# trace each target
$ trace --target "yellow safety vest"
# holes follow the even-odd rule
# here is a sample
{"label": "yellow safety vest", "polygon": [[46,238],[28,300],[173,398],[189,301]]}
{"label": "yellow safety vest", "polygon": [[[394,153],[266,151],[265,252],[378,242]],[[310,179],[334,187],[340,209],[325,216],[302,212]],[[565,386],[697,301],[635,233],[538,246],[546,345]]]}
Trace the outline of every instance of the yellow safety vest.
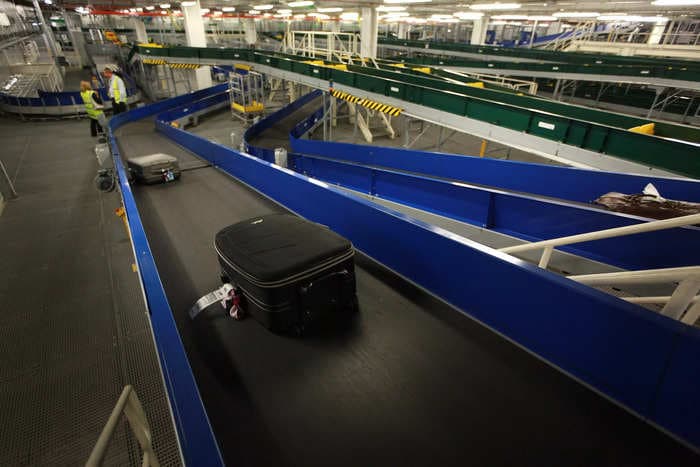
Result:
{"label": "yellow safety vest", "polygon": [[87,90],[80,93],[86,109],[86,112],[90,118],[94,119],[98,119],[101,114],[103,114],[103,111],[96,109],[95,103],[93,99],[92,95],[94,91],[90,90]]}
{"label": "yellow safety vest", "polygon": [[114,75],[111,81],[113,93],[113,97],[116,103],[126,102],[126,97],[122,98],[119,88],[118,84],[118,80],[122,78],[117,77],[119,76]]}

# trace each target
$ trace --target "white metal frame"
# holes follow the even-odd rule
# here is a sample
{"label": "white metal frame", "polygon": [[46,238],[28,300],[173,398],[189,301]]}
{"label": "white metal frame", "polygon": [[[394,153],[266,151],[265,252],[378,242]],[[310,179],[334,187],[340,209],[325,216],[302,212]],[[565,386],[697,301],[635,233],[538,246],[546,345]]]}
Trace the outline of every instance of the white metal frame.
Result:
{"label": "white metal frame", "polygon": [[[700,291],[700,266],[687,267],[581,275],[567,276],[572,280],[589,285],[617,285],[667,283],[680,282],[671,296],[621,297],[633,303],[643,304],[650,303],[665,303],[662,314],[693,325],[700,315],[700,301],[697,295]],[[498,251],[510,254],[543,249],[538,266],[546,270],[555,247],[590,241],[692,225],[700,223],[700,213],[668,219],[652,221],[640,224],[585,233],[503,248]]]}
{"label": "white metal frame", "polygon": [[97,467],[101,465],[106,451],[123,412],[126,416],[132,431],[137,439],[143,453],[141,466],[145,467],[148,466],[159,467],[159,462],[153,449],[152,442],[151,430],[144,410],[134,388],[130,385],[125,386],[86,463],[86,467]]}
{"label": "white metal frame", "polygon": [[[295,31],[287,31],[283,43],[283,52],[311,58],[322,58],[326,60],[336,60],[342,63],[353,63],[358,60],[362,65],[366,63],[360,58],[360,35],[356,33],[349,33],[322,31]],[[373,66],[377,67],[376,62],[372,58],[371,62]]]}

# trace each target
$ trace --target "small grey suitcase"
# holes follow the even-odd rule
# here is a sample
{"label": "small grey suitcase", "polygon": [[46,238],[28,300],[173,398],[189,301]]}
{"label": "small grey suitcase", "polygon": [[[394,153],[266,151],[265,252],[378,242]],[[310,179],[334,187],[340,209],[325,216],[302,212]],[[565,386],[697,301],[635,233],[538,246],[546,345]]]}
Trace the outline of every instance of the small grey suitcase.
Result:
{"label": "small grey suitcase", "polygon": [[128,159],[128,167],[136,180],[145,183],[157,183],[174,181],[180,177],[181,173],[177,158],[163,153],[154,154]]}

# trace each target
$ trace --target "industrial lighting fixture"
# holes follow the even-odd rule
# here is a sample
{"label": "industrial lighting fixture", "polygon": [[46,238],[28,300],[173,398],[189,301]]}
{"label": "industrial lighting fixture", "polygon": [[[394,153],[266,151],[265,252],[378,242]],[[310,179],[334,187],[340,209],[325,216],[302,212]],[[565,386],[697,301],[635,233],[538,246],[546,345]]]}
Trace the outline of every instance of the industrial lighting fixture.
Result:
{"label": "industrial lighting fixture", "polygon": [[391,12],[384,15],[382,15],[377,18],[382,19],[388,19],[404,17],[408,17],[410,13],[406,12]]}
{"label": "industrial lighting fixture", "polygon": [[171,5],[167,3],[164,3],[159,5],[161,9],[170,9],[171,7]]}
{"label": "industrial lighting fixture", "polygon": [[204,15],[210,12],[210,9],[208,8],[204,8],[200,9],[200,14],[203,15]]}
{"label": "industrial lighting fixture", "polygon": [[340,15],[340,19],[346,21],[355,21],[359,19],[359,13],[357,12],[345,12]]}
{"label": "industrial lighting fixture", "polygon": [[528,20],[533,21],[557,21],[558,18],[557,18],[553,16],[530,16],[529,15]]}
{"label": "industrial lighting fixture", "polygon": [[276,10],[278,14],[291,14],[292,12],[292,10],[290,9],[279,9],[277,10]]}
{"label": "industrial lighting fixture", "polygon": [[155,6],[146,6],[145,9],[149,11],[151,11],[155,9]]}
{"label": "industrial lighting fixture", "polygon": [[602,15],[597,17],[598,21],[628,22],[642,22],[663,23],[668,21],[668,17],[654,16],[646,16],[624,15],[614,15]]}
{"label": "industrial lighting fixture", "polygon": [[304,7],[311,6],[315,3],[314,2],[309,0],[304,0],[300,1],[296,1],[287,3],[288,6],[292,8]]}
{"label": "industrial lighting fixture", "polygon": [[433,1],[431,0],[384,0],[385,5],[386,4],[404,4],[423,3],[429,3]]}
{"label": "industrial lighting fixture", "polygon": [[325,8],[316,8],[316,12],[317,11],[321,13],[330,13],[339,12],[343,11],[343,8],[339,7],[329,7]]}
{"label": "industrial lighting fixture", "polygon": [[51,0],[44,0],[44,2],[46,5],[50,5],[54,2]]}
{"label": "industrial lighting fixture", "polygon": [[527,20],[530,18],[526,15],[495,15],[491,17],[496,20]]}
{"label": "industrial lighting fixture", "polygon": [[504,3],[496,2],[498,3],[493,3],[473,4],[469,6],[470,9],[477,10],[509,10],[522,8],[520,3]]}
{"label": "industrial lighting fixture", "polygon": [[446,14],[434,14],[429,17],[433,20],[443,19],[447,19],[452,17],[452,15]]}
{"label": "industrial lighting fixture", "polygon": [[228,7],[222,7],[222,11],[225,12],[231,12],[235,11],[235,7],[230,7],[226,6]]}
{"label": "industrial lighting fixture", "polygon": [[597,12],[556,12],[551,16],[558,18],[595,18],[601,15]]}
{"label": "industrial lighting fixture", "polygon": [[196,2],[194,1],[183,1],[182,3],[181,1],[181,6],[184,7],[188,7],[196,5]]}
{"label": "industrial lighting fixture", "polygon": [[654,6],[693,6],[700,5],[700,0],[656,0],[651,2]]}
{"label": "industrial lighting fixture", "polygon": [[381,12],[393,12],[404,11],[408,8],[401,6],[380,6],[376,8],[376,11]]}
{"label": "industrial lighting fixture", "polygon": [[257,5],[253,6],[253,9],[256,10],[264,11],[265,10],[269,10],[273,8],[274,6],[271,4],[263,4],[261,5]]}
{"label": "industrial lighting fixture", "polygon": [[476,20],[481,18],[485,15],[484,14],[480,12],[456,12],[452,15],[460,19],[465,20]]}

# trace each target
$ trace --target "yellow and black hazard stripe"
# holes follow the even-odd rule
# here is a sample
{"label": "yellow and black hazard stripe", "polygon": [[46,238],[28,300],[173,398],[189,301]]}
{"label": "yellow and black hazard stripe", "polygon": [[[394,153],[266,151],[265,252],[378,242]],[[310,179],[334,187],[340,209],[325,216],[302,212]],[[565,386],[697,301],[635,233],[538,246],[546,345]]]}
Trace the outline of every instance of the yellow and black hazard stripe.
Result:
{"label": "yellow and black hazard stripe", "polygon": [[188,69],[192,70],[197,69],[201,66],[199,64],[179,63],[168,63],[168,66],[174,69]]}
{"label": "yellow and black hazard stripe", "polygon": [[330,94],[334,97],[341,99],[354,104],[360,105],[369,109],[378,111],[392,116],[396,116],[400,115],[403,109],[393,106],[374,101],[370,99],[361,98],[345,92],[333,89],[331,89]]}
{"label": "yellow and black hazard stripe", "polygon": [[142,60],[143,64],[152,65],[164,65],[166,64],[166,60],[162,59],[156,59],[148,58]]}

